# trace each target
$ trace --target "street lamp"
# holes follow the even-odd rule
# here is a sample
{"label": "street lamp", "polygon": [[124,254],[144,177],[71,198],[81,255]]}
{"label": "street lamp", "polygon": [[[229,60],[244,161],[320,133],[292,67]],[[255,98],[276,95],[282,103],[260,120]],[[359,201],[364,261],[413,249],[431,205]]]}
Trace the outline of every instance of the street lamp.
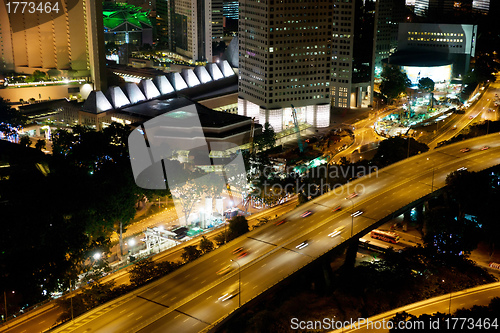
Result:
{"label": "street lamp", "polygon": [[[432,171],[433,171],[432,177],[431,190],[431,194],[433,191],[433,186],[434,180],[435,168],[434,161],[432,161],[433,165],[433,167]],[[428,157],[427,160],[430,160]]]}
{"label": "street lamp", "polygon": [[349,199],[351,203],[351,239],[353,235],[353,220],[354,218],[353,213],[354,215],[353,207],[353,203],[352,199]]}
{"label": "street lamp", "polygon": [[[449,303],[449,313],[451,316],[451,305],[452,295],[451,288],[448,290],[450,291],[449,296],[450,294]],[[443,284],[445,281],[446,280],[442,280]]]}
{"label": "street lamp", "polygon": [[241,267],[238,261],[231,259],[231,262],[235,262],[239,266],[238,275],[238,291],[239,307],[241,307]]}

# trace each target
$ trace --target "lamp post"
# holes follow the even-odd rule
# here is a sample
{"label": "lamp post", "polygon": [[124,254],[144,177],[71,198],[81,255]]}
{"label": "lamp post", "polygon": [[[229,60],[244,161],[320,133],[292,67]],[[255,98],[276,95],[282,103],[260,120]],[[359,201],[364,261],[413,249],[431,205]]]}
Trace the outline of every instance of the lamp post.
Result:
{"label": "lamp post", "polygon": [[[451,305],[452,295],[451,288],[448,290],[450,291],[449,294],[450,295],[449,302],[449,313],[451,316]],[[442,280],[443,284],[445,281],[446,280]]]}
{"label": "lamp post", "polygon": [[353,235],[353,217],[354,219],[353,213],[354,215],[353,207],[353,203],[352,199],[349,199],[351,203],[351,239]]}
{"label": "lamp post", "polygon": [[235,262],[239,266],[238,275],[238,293],[239,307],[241,307],[241,267],[238,261],[231,259],[231,262]]}
{"label": "lamp post", "polygon": [[[432,176],[431,190],[431,194],[433,191],[433,186],[434,180],[435,168],[434,161],[431,162],[433,163]],[[430,160],[428,157],[427,160]]]}
{"label": "lamp post", "polygon": [[4,291],[4,296],[5,312],[5,320],[6,322],[8,317],[7,306],[7,302],[6,291]]}

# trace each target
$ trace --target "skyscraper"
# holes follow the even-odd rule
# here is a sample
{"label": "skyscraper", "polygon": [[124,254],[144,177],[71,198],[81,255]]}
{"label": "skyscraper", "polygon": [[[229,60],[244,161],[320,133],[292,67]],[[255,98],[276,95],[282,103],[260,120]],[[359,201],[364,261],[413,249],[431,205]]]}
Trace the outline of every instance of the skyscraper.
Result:
{"label": "skyscraper", "polygon": [[372,64],[375,4],[373,0],[349,0],[339,1],[335,0],[333,7],[333,29],[332,52],[332,63],[331,86],[332,106],[340,108],[347,108],[356,107],[367,106],[373,102]]}
{"label": "skyscraper", "polygon": [[102,2],[97,0],[75,2],[73,8],[65,2],[59,2],[58,12],[54,11],[51,15],[37,12],[31,13],[27,11],[8,14],[5,6],[0,6],[0,71],[12,71],[30,74],[37,70],[53,73],[58,76],[87,77],[94,83],[94,90],[106,89],[105,71],[104,32],[102,14]]}
{"label": "skyscraper", "polygon": [[398,39],[398,31],[399,23],[406,22],[409,14],[410,14],[405,5],[405,0],[379,0],[377,3],[375,20],[376,24],[375,29],[374,57],[375,75],[379,75],[382,69],[382,59],[387,58],[396,51]]}
{"label": "skyscraper", "polygon": [[173,9],[173,22],[172,26],[175,45],[175,52],[187,57],[195,61],[203,61],[212,62],[212,1],[196,0],[178,0],[170,2]]}
{"label": "skyscraper", "polygon": [[221,41],[223,37],[223,0],[211,0],[212,4],[212,39],[215,41]]}
{"label": "skyscraper", "polygon": [[415,7],[414,11],[417,16],[427,17],[434,18],[438,18],[442,15],[449,15],[454,11],[455,0],[415,0]]}
{"label": "skyscraper", "polygon": [[487,14],[490,8],[490,0],[473,0],[472,6],[473,10],[483,13]]}
{"label": "skyscraper", "polygon": [[306,122],[314,126],[321,127],[329,126],[330,106],[331,31],[332,27],[333,5],[331,0],[307,0],[300,2],[293,0],[242,0],[239,4],[240,15],[239,22],[239,96],[238,114],[254,117],[261,124],[268,122],[278,131],[293,126],[292,104],[295,108],[299,122]]}

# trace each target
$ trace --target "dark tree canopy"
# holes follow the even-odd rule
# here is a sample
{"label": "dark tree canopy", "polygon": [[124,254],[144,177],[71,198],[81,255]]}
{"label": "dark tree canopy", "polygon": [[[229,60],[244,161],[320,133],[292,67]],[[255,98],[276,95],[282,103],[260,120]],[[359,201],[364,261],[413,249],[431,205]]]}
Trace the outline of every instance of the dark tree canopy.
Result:
{"label": "dark tree canopy", "polygon": [[[379,147],[375,156],[373,160],[379,167],[383,167],[392,164],[405,158],[407,158],[408,154],[408,138],[400,137],[392,137],[388,139],[381,141]],[[428,151],[429,150],[428,146],[424,144],[419,142],[412,138],[409,138],[410,142],[409,149],[409,156],[411,156]]]}
{"label": "dark tree canopy", "polygon": [[405,93],[407,88],[411,86],[411,81],[408,79],[407,75],[398,68],[394,66],[384,66],[381,76],[382,77],[382,81],[380,85],[380,90],[382,94],[388,98],[388,100],[393,100],[397,98],[401,93]]}
{"label": "dark tree canopy", "polygon": [[427,77],[426,77],[419,80],[418,85],[419,89],[420,89],[426,92],[430,92],[434,91],[435,84],[433,80]]}
{"label": "dark tree canopy", "polygon": [[10,137],[14,136],[26,125],[27,121],[27,117],[20,112],[10,107],[4,99],[0,97],[0,130],[5,136]]}
{"label": "dark tree canopy", "polygon": [[275,132],[273,128],[269,123],[269,122],[264,123],[264,128],[262,134],[256,138],[256,144],[261,150],[270,149],[274,147],[276,143],[276,136]]}
{"label": "dark tree canopy", "polygon": [[232,235],[232,239],[240,236],[244,234],[249,231],[249,228],[247,219],[243,216],[235,216],[230,220],[229,225],[229,230]]}

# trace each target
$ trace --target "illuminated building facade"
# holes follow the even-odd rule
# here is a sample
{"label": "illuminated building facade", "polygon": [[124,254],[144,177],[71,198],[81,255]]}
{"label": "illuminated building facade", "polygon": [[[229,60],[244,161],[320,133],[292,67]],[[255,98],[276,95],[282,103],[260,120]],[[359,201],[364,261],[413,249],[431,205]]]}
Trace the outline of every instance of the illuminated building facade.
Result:
{"label": "illuminated building facade", "polygon": [[311,0],[300,2],[289,0],[249,0],[239,2],[240,17],[239,22],[239,86],[238,113],[256,119],[261,125],[268,121],[277,132],[293,126],[292,104],[296,109],[299,122],[305,122],[317,127],[327,127],[330,123],[330,93],[331,39],[333,8],[332,2],[327,0]]}
{"label": "illuminated building facade", "polygon": [[224,1],[223,4],[223,16],[226,18],[238,20],[238,14],[239,2],[237,1]]}
{"label": "illuminated building facade", "polygon": [[333,10],[332,61],[331,86],[331,102],[333,107],[340,108],[351,108],[371,105],[373,98],[373,82],[372,75],[375,7],[375,1],[369,0],[349,0],[345,1],[334,1]]}
{"label": "illuminated building facade", "polygon": [[418,84],[419,80],[426,77],[430,78],[436,83],[447,84],[453,79],[459,79],[467,73],[471,57],[475,57],[475,43],[477,32],[477,26],[471,25],[449,24],[405,23],[401,23],[399,29],[398,50],[387,59],[382,60],[383,64],[388,64],[398,66],[406,73],[411,81],[414,85]]}
{"label": "illuminated building facade", "polygon": [[485,14],[489,12],[490,6],[490,0],[473,0],[472,5],[473,10],[477,11],[478,12],[485,13]]}
{"label": "illuminated building facade", "polygon": [[456,0],[416,0],[415,3],[414,11],[417,16],[426,17],[438,17],[441,15],[450,15],[453,11]]}
{"label": "illuminated building facade", "polygon": [[212,38],[216,41],[221,41],[223,37],[223,0],[211,0],[212,6],[212,16],[211,14],[212,20],[211,18],[212,26]]}
{"label": "illuminated building facade", "polygon": [[59,2],[58,11],[51,14],[22,12],[8,14],[6,6],[0,6],[0,72],[13,72],[31,74],[36,70],[44,71],[50,75],[72,77],[83,77],[94,83],[95,89],[105,89],[105,74],[104,41],[102,19],[102,2],[97,0],[71,2],[72,7],[65,2]]}
{"label": "illuminated building facade", "polygon": [[191,59],[194,61],[212,62],[212,1],[196,0],[177,0],[172,2],[173,8],[173,21],[171,26],[174,32],[173,33],[175,45],[175,52]]}
{"label": "illuminated building facade", "polygon": [[374,68],[376,77],[380,75],[382,68],[382,59],[387,58],[396,51],[398,42],[398,35],[399,23],[405,22],[409,14],[405,4],[405,0],[380,0],[377,1],[375,13],[376,13],[375,20],[376,24],[375,31],[374,56]]}
{"label": "illuminated building facade", "polygon": [[149,11],[143,11],[142,8],[124,3],[120,3],[104,2],[103,7],[103,19],[105,39],[105,43],[109,43],[111,42],[117,45],[129,44],[135,46],[141,46],[145,44],[153,45],[153,34],[152,30],[153,26],[149,18]]}

